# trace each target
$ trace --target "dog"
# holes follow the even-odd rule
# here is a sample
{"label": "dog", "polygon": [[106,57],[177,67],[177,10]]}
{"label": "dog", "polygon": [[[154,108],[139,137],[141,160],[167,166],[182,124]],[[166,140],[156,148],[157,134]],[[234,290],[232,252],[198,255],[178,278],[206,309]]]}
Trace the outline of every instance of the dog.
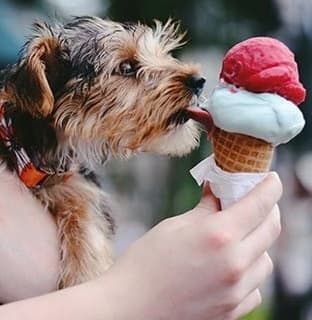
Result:
{"label": "dog", "polygon": [[2,164],[17,174],[24,183],[51,213],[57,226],[60,249],[61,270],[57,284],[58,288],[68,287],[98,277],[112,265],[110,242],[115,229],[111,212],[110,199],[101,189],[94,173],[95,168],[113,157],[126,158],[139,152],[149,152],[174,156],[180,156],[188,153],[198,145],[201,127],[190,118],[186,110],[190,106],[195,106],[205,81],[200,75],[199,66],[192,64],[184,64],[172,56],[171,52],[183,44],[184,34],[179,33],[179,24],[170,20],[163,24],[157,21],[153,27],[137,23],[119,23],[95,17],[76,17],[66,24],[35,23],[33,35],[22,49],[18,62],[2,71],[0,79],[0,154]]}

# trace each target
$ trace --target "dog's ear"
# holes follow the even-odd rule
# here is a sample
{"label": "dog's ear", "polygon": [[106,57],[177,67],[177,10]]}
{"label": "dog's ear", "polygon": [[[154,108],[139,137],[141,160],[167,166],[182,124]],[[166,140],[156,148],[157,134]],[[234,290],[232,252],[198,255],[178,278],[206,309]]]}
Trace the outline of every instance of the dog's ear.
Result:
{"label": "dog's ear", "polygon": [[67,68],[66,53],[64,49],[64,44],[61,40],[59,35],[54,34],[52,30],[47,24],[35,24],[36,34],[25,46],[23,54],[20,61],[10,79],[10,84],[13,89],[13,94],[16,102],[22,110],[26,111],[37,117],[47,117],[53,110],[55,97],[54,96],[56,91],[61,88],[62,84],[64,85],[66,69]]}

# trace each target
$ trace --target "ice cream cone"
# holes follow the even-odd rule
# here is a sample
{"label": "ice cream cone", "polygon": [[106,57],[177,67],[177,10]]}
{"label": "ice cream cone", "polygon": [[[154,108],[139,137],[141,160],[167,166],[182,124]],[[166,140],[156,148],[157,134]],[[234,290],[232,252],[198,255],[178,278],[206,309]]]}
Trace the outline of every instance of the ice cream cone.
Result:
{"label": "ice cream cone", "polygon": [[215,161],[219,167],[225,171],[232,172],[248,172],[252,173],[261,172],[267,172],[269,171],[273,156],[274,148],[271,143],[249,136],[236,133],[231,133],[215,127],[212,138],[212,142],[214,153]]}

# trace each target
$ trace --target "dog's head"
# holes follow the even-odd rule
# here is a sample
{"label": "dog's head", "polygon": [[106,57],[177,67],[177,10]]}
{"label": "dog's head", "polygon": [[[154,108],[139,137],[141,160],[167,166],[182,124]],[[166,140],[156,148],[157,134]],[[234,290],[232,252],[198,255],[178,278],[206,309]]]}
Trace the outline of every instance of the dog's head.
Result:
{"label": "dog's head", "polygon": [[73,141],[94,142],[118,155],[136,151],[148,151],[165,154],[182,155],[192,150],[198,143],[200,128],[190,117],[187,110],[190,106],[195,106],[205,81],[199,74],[198,66],[181,63],[171,55],[171,51],[182,45],[183,36],[178,32],[178,25],[170,21],[163,25],[156,21],[154,29],[141,24],[123,24],[92,17],[75,18],[70,24],[51,28],[45,24],[36,24],[36,34],[26,45],[21,60],[12,74],[7,90],[21,108],[37,117],[51,117],[56,128]]}

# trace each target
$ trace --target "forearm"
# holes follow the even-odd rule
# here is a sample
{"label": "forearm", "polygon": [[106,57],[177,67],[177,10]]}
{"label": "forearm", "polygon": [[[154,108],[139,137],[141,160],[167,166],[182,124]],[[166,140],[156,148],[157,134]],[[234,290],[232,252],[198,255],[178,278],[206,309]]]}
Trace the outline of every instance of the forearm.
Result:
{"label": "forearm", "polygon": [[[98,280],[90,282],[77,286],[35,298],[25,300],[5,305],[0,307],[0,320],[39,320],[43,319],[48,320],[62,319],[89,320],[108,320],[112,319],[117,320],[121,320],[129,318],[130,310],[126,310],[126,306],[122,306],[123,301],[127,300],[127,296],[121,297],[118,295],[121,293],[126,294],[126,290],[122,290],[119,284],[115,283],[114,277],[109,273]],[[118,293],[113,289],[117,287],[119,288]]]}
{"label": "forearm", "polygon": [[[12,199],[8,199],[4,204],[0,203],[1,208],[5,207],[0,214],[0,259],[1,263],[0,284],[0,302],[6,303],[23,299],[44,294],[55,290],[59,271],[59,253],[56,227],[52,217],[48,212],[43,211],[43,208],[26,192],[15,192],[15,204]],[[23,196],[25,199],[24,203],[19,198]]]}

